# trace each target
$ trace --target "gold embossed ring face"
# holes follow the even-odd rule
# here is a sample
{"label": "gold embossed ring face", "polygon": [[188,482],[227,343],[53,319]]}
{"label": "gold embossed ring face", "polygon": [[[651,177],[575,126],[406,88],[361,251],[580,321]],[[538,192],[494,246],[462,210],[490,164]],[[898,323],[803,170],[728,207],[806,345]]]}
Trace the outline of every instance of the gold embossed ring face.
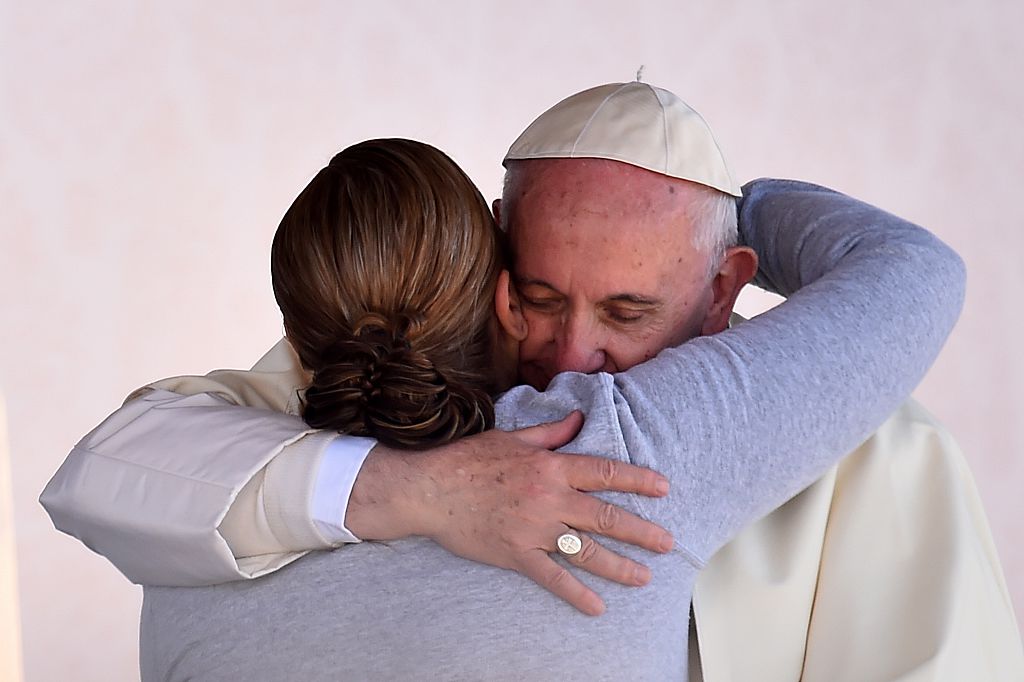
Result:
{"label": "gold embossed ring face", "polygon": [[556,541],[556,545],[559,552],[566,556],[573,556],[579,553],[582,548],[582,541],[580,537],[577,533],[570,531],[559,536]]}

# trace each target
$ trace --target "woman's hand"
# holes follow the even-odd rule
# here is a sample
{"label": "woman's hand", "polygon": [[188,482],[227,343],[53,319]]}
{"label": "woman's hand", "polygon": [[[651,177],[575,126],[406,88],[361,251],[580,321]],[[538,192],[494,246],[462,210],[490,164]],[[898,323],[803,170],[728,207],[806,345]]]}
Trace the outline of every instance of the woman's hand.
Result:
{"label": "woman's hand", "polygon": [[[660,497],[668,493],[668,481],[656,472],[619,461],[587,456],[551,452],[572,440],[582,425],[582,415],[576,411],[560,421],[512,432],[489,431],[425,452],[400,451],[377,446],[364,463],[350,498],[345,524],[358,538],[384,540],[416,535],[428,536],[455,554],[471,560],[518,571],[588,615],[604,613],[603,600],[551,557],[557,537],[570,529],[608,536],[658,553],[671,550],[673,539],[666,530],[586,492],[610,490]],[[641,586],[651,580],[648,568],[605,548],[583,533],[583,549],[567,561],[594,574],[627,585]]]}

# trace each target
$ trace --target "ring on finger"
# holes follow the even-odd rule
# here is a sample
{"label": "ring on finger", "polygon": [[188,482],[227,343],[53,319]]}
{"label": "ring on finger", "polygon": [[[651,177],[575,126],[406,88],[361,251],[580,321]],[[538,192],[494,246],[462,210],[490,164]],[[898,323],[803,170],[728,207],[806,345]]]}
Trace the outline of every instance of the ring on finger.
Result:
{"label": "ring on finger", "polygon": [[564,556],[569,557],[577,555],[582,549],[583,544],[580,535],[574,530],[570,530],[560,535],[556,540],[556,545],[558,552]]}

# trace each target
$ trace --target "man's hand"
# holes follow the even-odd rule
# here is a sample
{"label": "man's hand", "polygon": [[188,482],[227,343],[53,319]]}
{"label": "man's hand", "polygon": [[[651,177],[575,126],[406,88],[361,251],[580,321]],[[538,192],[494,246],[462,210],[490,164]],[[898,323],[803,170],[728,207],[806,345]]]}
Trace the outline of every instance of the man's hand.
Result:
{"label": "man's hand", "polygon": [[[582,415],[576,411],[563,420],[513,432],[493,430],[427,452],[404,452],[377,446],[366,461],[356,481],[348,506],[346,526],[360,538],[382,540],[424,534],[459,556],[522,573],[588,615],[599,615],[605,610],[601,598],[551,558],[557,537],[570,529],[604,535],[659,553],[672,549],[672,536],[660,527],[586,493],[590,491],[613,490],[659,497],[668,493],[668,481],[656,472],[617,461],[588,456],[550,452],[572,440],[582,425]],[[568,561],[592,573],[626,585],[644,585],[651,579],[648,568],[610,551],[582,533],[583,549]]]}

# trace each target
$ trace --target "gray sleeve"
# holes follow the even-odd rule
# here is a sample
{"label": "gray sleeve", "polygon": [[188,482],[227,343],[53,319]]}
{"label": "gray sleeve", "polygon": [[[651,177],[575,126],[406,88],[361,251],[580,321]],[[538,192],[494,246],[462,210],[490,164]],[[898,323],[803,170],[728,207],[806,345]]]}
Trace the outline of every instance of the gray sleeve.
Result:
{"label": "gray sleeve", "polygon": [[789,499],[865,439],[913,390],[935,358],[960,313],[964,294],[965,270],[960,258],[933,235],[903,220],[854,199],[816,186],[790,181],[762,180],[746,185],[740,211],[741,239],[758,253],[761,265],[755,282],[789,298],[782,305],[719,335],[699,338],[615,378],[615,401],[627,451],[647,454],[646,464],[671,475],[678,537],[688,551],[703,561],[743,527]]}
{"label": "gray sleeve", "polygon": [[960,313],[964,291],[964,267],[959,257],[929,232],[859,201],[820,187],[792,181],[760,180],[746,185],[740,209],[740,239],[759,254],[758,284],[789,297],[782,305],[720,334],[696,339],[614,377],[558,376],[548,392],[581,406],[601,435],[587,443],[605,442],[635,463],[653,468],[670,477],[673,492],[664,500],[634,497],[631,506],[673,531],[678,545],[700,565],[744,526],[777,507],[819,477],[844,454],[856,447],[908,396],[933,361]]}

